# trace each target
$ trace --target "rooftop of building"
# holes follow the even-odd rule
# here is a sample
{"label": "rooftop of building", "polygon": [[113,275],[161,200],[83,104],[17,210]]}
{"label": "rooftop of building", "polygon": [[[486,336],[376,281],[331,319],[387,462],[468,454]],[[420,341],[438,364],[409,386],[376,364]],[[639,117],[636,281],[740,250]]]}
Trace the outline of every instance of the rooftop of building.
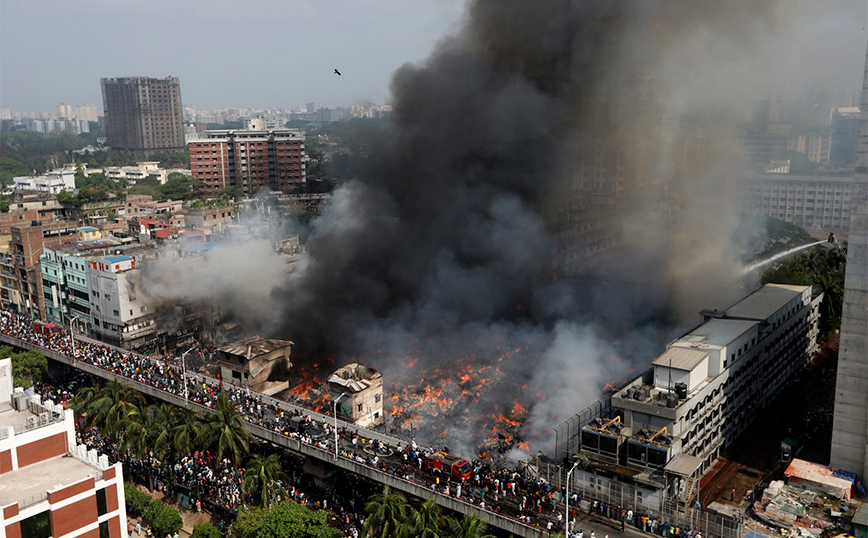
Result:
{"label": "rooftop of building", "polygon": [[810,286],[803,286],[779,284],[767,284],[761,288],[743,299],[726,310],[726,316],[759,320],[764,320],[786,305],[790,301],[800,296]]}
{"label": "rooftop of building", "polygon": [[709,356],[709,352],[675,347],[667,350],[651,362],[655,365],[670,367],[675,369],[691,371],[703,360]]}
{"label": "rooftop of building", "polygon": [[339,386],[354,393],[360,392],[372,386],[374,380],[381,379],[383,375],[375,369],[356,363],[351,363],[337,370],[330,375],[327,382]]}
{"label": "rooftop of building", "polygon": [[98,479],[102,477],[102,471],[74,457],[68,455],[58,456],[5,473],[0,481],[0,506],[5,506],[17,502],[25,501],[34,496],[43,494],[61,485],[69,485],[91,477]]}
{"label": "rooftop of building", "polygon": [[127,256],[115,256],[106,258],[104,260],[110,263],[117,263],[125,261],[133,260],[134,258]]}
{"label": "rooftop of building", "polygon": [[[21,410],[16,410],[11,401],[0,402],[0,437],[6,437],[6,428],[13,427],[16,435],[53,423],[64,420],[63,409],[59,406],[50,407],[41,403],[39,404],[29,401],[30,397],[21,392],[12,393],[12,398],[21,397],[27,397],[26,402]],[[40,421],[40,415],[45,415],[44,421]]]}
{"label": "rooftop of building", "polygon": [[94,232],[99,231],[98,228],[87,226],[83,227],[79,227],[76,231],[87,232]]}
{"label": "rooftop of building", "polygon": [[266,339],[258,337],[251,337],[227,344],[217,349],[224,353],[247,358],[247,360],[252,360],[260,356],[294,345],[294,343],[290,341],[274,339]]}
{"label": "rooftop of building", "polygon": [[[726,346],[757,325],[757,321],[736,319],[727,319],[712,319],[693,329],[675,341],[672,345],[683,346],[689,346],[695,349],[712,349]],[[653,364],[658,364],[659,357]]]}

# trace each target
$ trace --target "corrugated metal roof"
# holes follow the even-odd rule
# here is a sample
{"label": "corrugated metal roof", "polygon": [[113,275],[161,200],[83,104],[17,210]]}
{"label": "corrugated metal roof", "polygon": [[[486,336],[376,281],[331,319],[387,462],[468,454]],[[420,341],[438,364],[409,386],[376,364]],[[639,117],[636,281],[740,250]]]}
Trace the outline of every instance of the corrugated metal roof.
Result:
{"label": "corrugated metal roof", "polygon": [[372,385],[372,380],[377,379],[382,377],[379,371],[372,368],[356,363],[351,363],[333,372],[327,381],[330,383],[343,387],[355,393],[363,391]]}
{"label": "corrugated metal roof", "polygon": [[272,352],[295,344],[290,341],[271,339],[265,339],[257,337],[252,337],[227,344],[217,349],[220,351],[229,354],[244,357],[249,360]]}
{"label": "corrugated metal roof", "polygon": [[668,367],[675,369],[691,371],[704,359],[709,356],[709,352],[683,348],[674,347],[669,349],[653,361],[653,365]]}

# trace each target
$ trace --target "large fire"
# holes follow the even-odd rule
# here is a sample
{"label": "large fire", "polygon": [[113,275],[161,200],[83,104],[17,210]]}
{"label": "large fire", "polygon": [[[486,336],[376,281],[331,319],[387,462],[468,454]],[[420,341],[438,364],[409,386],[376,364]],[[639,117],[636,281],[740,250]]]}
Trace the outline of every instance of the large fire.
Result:
{"label": "large fire", "polygon": [[[398,360],[391,360],[383,353],[375,353],[370,359],[353,357],[341,362],[357,362],[369,364],[383,373],[385,383],[386,431],[437,448],[447,447],[452,451],[467,457],[501,460],[514,448],[527,453],[535,440],[529,424],[530,408],[545,402],[547,395],[542,391],[533,392],[529,388],[529,380],[540,362],[532,346],[504,346],[494,342],[490,346],[462,352],[457,345],[447,345],[427,354],[417,346]],[[323,370],[321,363],[300,371],[300,381],[286,397],[299,405],[325,413],[331,413],[331,401],[323,384],[330,371]],[[558,424],[563,416],[545,416],[550,425]],[[607,384],[606,390],[612,390],[613,385]],[[335,360],[327,363],[333,368]],[[544,435],[552,430],[547,426]]]}

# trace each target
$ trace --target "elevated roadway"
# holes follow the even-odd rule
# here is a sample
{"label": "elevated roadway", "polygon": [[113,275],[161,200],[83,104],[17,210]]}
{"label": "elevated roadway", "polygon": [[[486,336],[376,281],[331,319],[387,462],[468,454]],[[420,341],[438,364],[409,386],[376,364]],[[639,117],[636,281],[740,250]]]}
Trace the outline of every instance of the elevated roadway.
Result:
{"label": "elevated roadway", "polygon": [[[411,481],[311,445],[245,420],[245,428],[258,438],[291,451],[364,477],[418,498],[426,499],[433,496],[436,502],[443,508],[461,513],[471,513],[481,520],[516,537],[536,538],[544,535],[545,531],[522,523],[515,519],[486,510],[457,498],[433,491],[426,485]],[[211,413],[211,408],[184,399],[184,397],[120,375],[91,364],[17,338],[0,333],[0,342],[20,349],[40,351],[53,360],[76,368],[91,375],[123,383],[152,398],[178,406]],[[390,445],[407,444],[404,440],[338,420],[336,424],[358,432],[361,437],[377,439]],[[263,402],[273,403],[287,411],[297,410],[320,422],[324,420],[331,424],[336,423],[334,418],[267,397],[263,395]],[[76,336],[76,340],[106,346],[102,343]],[[206,377],[206,381],[212,385],[220,382]],[[202,378],[201,374],[196,374],[196,378]],[[124,353],[129,352],[115,348]],[[188,373],[187,378],[194,377]]]}

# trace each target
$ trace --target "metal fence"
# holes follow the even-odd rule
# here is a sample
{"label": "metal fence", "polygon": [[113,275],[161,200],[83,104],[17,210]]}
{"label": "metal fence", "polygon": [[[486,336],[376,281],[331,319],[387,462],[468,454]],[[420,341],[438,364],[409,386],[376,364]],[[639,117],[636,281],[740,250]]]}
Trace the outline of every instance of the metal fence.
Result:
{"label": "metal fence", "polygon": [[[661,481],[657,489],[646,489],[605,477],[592,483],[578,479],[578,474],[574,473],[570,478],[569,493],[581,495],[582,500],[581,507],[587,513],[595,500],[606,505],[634,510],[634,526],[646,532],[651,532],[651,521],[660,523],[654,531],[661,536],[663,524],[701,532],[704,538],[742,538],[744,530],[743,514],[727,515],[703,508],[687,507],[683,504],[665,498],[665,484]],[[567,469],[558,464],[541,462],[537,465],[539,475],[562,492],[567,484]],[[643,526],[642,517],[648,518]]]}

